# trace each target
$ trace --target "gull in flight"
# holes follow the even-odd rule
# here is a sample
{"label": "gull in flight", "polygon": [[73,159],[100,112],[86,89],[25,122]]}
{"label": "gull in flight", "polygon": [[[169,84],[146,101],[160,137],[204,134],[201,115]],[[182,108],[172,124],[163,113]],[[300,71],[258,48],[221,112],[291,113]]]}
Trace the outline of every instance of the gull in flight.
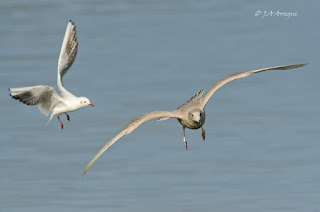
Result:
{"label": "gull in flight", "polygon": [[46,125],[47,126],[51,120],[54,115],[58,115],[57,117],[61,125],[61,129],[63,129],[63,124],[58,116],[64,113],[67,115],[68,122],[70,120],[69,116],[66,112],[71,112],[79,109],[89,105],[94,106],[87,97],[77,97],[72,94],[63,87],[62,82],[62,77],[66,74],[70,67],[73,63],[76,57],[78,46],[78,39],[76,33],[76,27],[71,20],[68,23],[62,45],[58,62],[58,71],[57,81],[58,89],[60,90],[61,96],[59,96],[53,87],[42,85],[26,87],[14,88],[10,88],[11,96],[15,99],[27,105],[35,105],[39,108],[40,112],[47,116],[51,113],[49,120]]}
{"label": "gull in flight", "polygon": [[210,88],[208,92],[204,95],[204,90],[202,90],[195,95],[189,100],[175,110],[171,111],[156,111],[145,113],[135,118],[128,123],[121,131],[121,132],[112,139],[104,146],[102,147],[89,163],[83,171],[82,176],[84,176],[87,171],[93,164],[101,155],[105,151],[118,140],[123,136],[129,134],[142,124],[152,119],[159,118],[158,120],[166,120],[170,118],[177,118],[182,126],[183,130],[183,141],[186,151],[187,149],[187,142],[185,136],[185,128],[194,129],[202,128],[202,138],[205,139],[205,131],[202,127],[205,121],[205,106],[213,94],[220,88],[226,84],[236,79],[246,77],[252,74],[270,70],[286,70],[301,67],[308,64],[295,64],[291,65],[272,67],[254,70],[246,72],[241,72],[232,74],[222,79]]}

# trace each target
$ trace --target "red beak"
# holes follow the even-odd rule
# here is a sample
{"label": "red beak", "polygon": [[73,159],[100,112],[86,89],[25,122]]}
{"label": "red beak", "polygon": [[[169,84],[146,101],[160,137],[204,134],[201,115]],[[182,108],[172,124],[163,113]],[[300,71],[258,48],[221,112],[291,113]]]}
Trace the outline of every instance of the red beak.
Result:
{"label": "red beak", "polygon": [[91,103],[87,105],[93,106],[95,106]]}

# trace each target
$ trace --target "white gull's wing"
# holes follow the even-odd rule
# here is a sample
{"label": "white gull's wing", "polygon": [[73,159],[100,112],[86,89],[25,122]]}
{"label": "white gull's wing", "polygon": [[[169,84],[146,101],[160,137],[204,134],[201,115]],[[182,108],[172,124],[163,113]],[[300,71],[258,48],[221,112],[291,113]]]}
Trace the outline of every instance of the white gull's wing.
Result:
{"label": "white gull's wing", "polygon": [[129,134],[142,124],[148,121],[156,118],[165,117],[172,117],[181,118],[177,111],[152,111],[154,112],[149,112],[141,115],[137,117],[132,120],[123,128],[121,132],[112,139],[104,146],[98,152],[89,163],[84,170],[82,174],[82,176],[84,176],[88,170],[93,164],[102,154],[105,151],[118,140],[125,135]]}
{"label": "white gull's wing", "polygon": [[232,74],[224,78],[219,81],[209,89],[207,93],[200,99],[202,106],[204,107],[214,93],[220,88],[226,84],[236,79],[237,79],[249,76],[254,73],[256,73],[271,70],[287,70],[302,67],[308,64],[292,64],[294,65],[289,65],[281,66],[271,67],[260,69],[250,71],[246,72],[241,72]]}
{"label": "white gull's wing", "polygon": [[78,39],[76,33],[76,27],[72,21],[70,20],[68,23],[63,41],[60,53],[58,64],[58,84],[59,90],[62,92],[64,90],[62,86],[62,78],[66,73],[75,60],[77,54],[78,44]]}
{"label": "white gull's wing", "polygon": [[40,86],[35,86],[16,88],[11,88],[9,89],[11,93],[10,95],[15,99],[27,105],[36,105],[43,114],[48,115],[53,109],[60,101],[61,97],[57,94],[53,87],[48,86],[44,86],[38,85]]}

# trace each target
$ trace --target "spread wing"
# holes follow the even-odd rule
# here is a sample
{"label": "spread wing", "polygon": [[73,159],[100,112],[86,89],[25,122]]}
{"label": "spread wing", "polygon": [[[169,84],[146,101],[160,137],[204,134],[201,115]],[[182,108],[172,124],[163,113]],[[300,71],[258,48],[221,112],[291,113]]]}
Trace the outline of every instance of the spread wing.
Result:
{"label": "spread wing", "polygon": [[246,72],[241,72],[232,74],[224,78],[219,81],[209,89],[209,91],[203,96],[201,100],[204,107],[214,93],[223,86],[228,83],[236,79],[237,79],[249,76],[254,73],[257,73],[270,70],[287,70],[302,67],[308,64],[292,64],[294,65],[289,65],[272,67],[254,70]]}
{"label": "spread wing", "polygon": [[58,94],[55,91],[53,87],[47,86],[43,86],[38,86],[25,87],[17,88],[11,88],[9,89],[11,93],[10,95],[15,99],[27,105],[36,105],[43,114],[47,115],[50,113],[54,106],[60,102],[60,98]]}
{"label": "spread wing", "polygon": [[78,48],[78,38],[76,34],[76,27],[72,21],[70,20],[68,23],[62,45],[59,58],[58,65],[58,84],[60,91],[60,85],[62,88],[62,78],[66,73],[73,63],[76,57]]}
{"label": "spread wing", "polygon": [[165,117],[172,117],[181,118],[176,111],[152,111],[154,112],[149,112],[141,115],[137,117],[132,120],[123,128],[121,132],[112,139],[104,146],[102,147],[89,163],[84,170],[82,174],[82,176],[84,176],[88,170],[93,164],[101,155],[104,151],[105,151],[118,140],[125,135],[129,134],[142,124],[148,121],[156,118]]}

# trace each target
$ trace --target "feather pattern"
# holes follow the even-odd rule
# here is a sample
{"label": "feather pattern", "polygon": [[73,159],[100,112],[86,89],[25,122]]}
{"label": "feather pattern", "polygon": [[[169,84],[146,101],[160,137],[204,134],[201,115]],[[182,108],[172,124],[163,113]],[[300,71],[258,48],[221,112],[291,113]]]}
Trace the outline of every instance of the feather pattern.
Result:
{"label": "feather pattern", "polygon": [[176,109],[179,109],[186,106],[187,105],[191,103],[191,104],[195,102],[203,96],[204,90],[204,89],[198,92],[187,101]]}
{"label": "feather pattern", "polygon": [[34,86],[17,88],[13,88],[9,89],[12,93],[10,94],[12,98],[18,100],[23,103],[27,105],[35,105],[39,108],[40,112],[46,115],[47,116],[57,104],[61,102],[61,98],[59,96],[55,91],[53,87],[48,86],[44,86],[38,85],[40,86]]}
{"label": "feather pattern", "polygon": [[75,60],[77,54],[78,46],[78,38],[76,34],[76,27],[72,21],[70,20],[67,27],[59,58],[58,67],[58,68],[61,79],[62,79]]}

